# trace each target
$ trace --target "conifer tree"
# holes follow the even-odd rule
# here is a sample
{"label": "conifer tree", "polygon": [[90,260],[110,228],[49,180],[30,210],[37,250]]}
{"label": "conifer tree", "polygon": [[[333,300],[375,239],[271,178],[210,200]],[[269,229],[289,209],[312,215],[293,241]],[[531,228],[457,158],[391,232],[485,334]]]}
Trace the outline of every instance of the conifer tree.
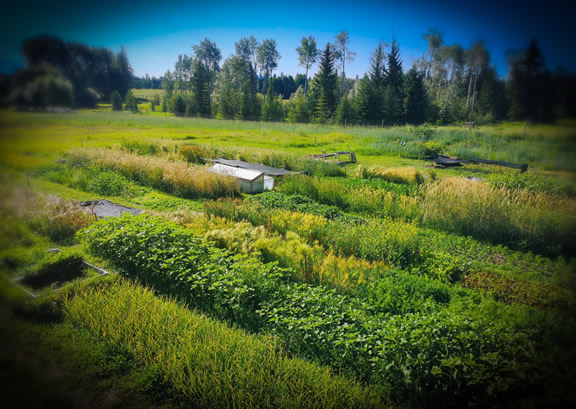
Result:
{"label": "conifer tree", "polygon": [[122,111],[122,99],[120,94],[118,91],[114,91],[111,95],[111,102],[112,110],[115,111]]}
{"label": "conifer tree", "polygon": [[402,61],[400,58],[400,51],[397,41],[393,39],[390,52],[388,55],[388,65],[385,90],[383,100],[383,118],[385,123],[389,125],[398,125],[402,122],[404,99],[404,75],[402,69]]}
{"label": "conifer tree", "polygon": [[315,110],[316,121],[322,123],[327,122],[332,116],[336,108],[337,90],[337,75],[334,68],[334,57],[331,45],[328,43],[322,53],[320,58],[319,69],[313,80],[315,91],[317,95]]}
{"label": "conifer tree", "polygon": [[426,118],[426,112],[428,104],[428,98],[426,89],[424,83],[423,75],[414,68],[413,66],[408,72],[406,76],[405,85],[404,114],[404,118],[407,124],[419,125],[425,122]]}
{"label": "conifer tree", "polygon": [[138,105],[136,99],[133,94],[132,91],[129,90],[126,94],[125,98],[125,102],[126,110],[128,110],[132,112],[138,112]]}

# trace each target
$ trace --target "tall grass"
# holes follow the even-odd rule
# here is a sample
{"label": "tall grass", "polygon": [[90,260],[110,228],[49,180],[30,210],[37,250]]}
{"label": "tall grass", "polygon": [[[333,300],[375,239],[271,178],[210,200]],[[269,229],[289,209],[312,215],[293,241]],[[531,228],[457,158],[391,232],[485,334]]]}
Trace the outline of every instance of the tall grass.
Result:
{"label": "tall grass", "polygon": [[64,304],[68,315],[79,324],[125,348],[141,363],[158,369],[177,391],[189,397],[194,406],[220,408],[262,408],[266,407],[289,408],[332,408],[381,407],[385,404],[377,398],[374,392],[349,379],[335,375],[327,368],[299,359],[289,358],[284,354],[274,338],[253,336],[191,311],[172,301],[154,296],[153,291],[119,280],[111,285],[81,291],[72,298],[67,298]]}
{"label": "tall grass", "polygon": [[420,217],[421,213],[419,199],[416,195],[408,195],[391,190],[376,188],[361,183],[353,184],[340,179],[333,179],[329,180],[301,175],[286,178],[278,188],[282,192],[288,194],[297,194],[307,196],[321,203],[338,207],[343,210],[360,213],[369,214],[373,216],[386,216],[412,219]]}
{"label": "tall grass", "polygon": [[196,198],[203,197],[207,198],[232,197],[239,195],[239,187],[233,178],[225,177],[207,171],[205,167],[194,165],[190,165],[185,162],[169,157],[145,156],[114,150],[96,150],[83,149],[70,152],[70,159],[73,164],[82,166],[87,163],[94,163],[102,168],[119,172],[128,178],[146,186],[150,186],[174,195],[186,198]]}
{"label": "tall grass", "polygon": [[530,250],[550,255],[565,254],[574,254],[576,237],[576,203],[572,200],[524,189],[511,190],[504,187],[497,187],[486,183],[474,182],[460,178],[446,178],[427,185],[424,202],[425,210],[423,220],[426,225],[442,230],[453,232],[498,244],[503,244],[517,249]]}

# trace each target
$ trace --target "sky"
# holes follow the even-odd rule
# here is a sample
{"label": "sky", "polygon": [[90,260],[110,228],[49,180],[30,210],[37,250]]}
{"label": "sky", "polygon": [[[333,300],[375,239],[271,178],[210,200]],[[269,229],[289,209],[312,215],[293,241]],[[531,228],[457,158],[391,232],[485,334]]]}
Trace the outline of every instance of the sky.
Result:
{"label": "sky", "polygon": [[81,5],[79,1],[32,1],[13,2],[9,7],[4,6],[0,19],[0,72],[10,72],[25,65],[19,49],[25,39],[44,34],[60,37],[67,41],[81,42],[91,46],[104,47],[117,51],[124,45],[136,75],[160,76],[168,69],[172,70],[179,54],[192,54],[192,46],[207,37],[222,50],[223,60],[234,53],[234,42],[251,35],[260,41],[269,38],[276,40],[281,57],[276,74],[295,74],[305,72],[299,65],[296,50],[303,36],[314,36],[320,49],[342,30],[349,30],[350,48],[358,54],[346,67],[347,77],[363,76],[368,68],[371,54],[380,42],[390,43],[394,36],[399,44],[404,68],[409,69],[413,62],[423,56],[427,44],[423,36],[431,27],[444,33],[445,45],[457,43],[468,49],[475,41],[483,41],[491,56],[491,61],[501,76],[507,76],[507,51],[526,48],[531,39],[536,38],[550,70],[560,66],[571,72],[576,72],[576,7],[568,0],[547,0],[533,3],[529,0],[496,0],[470,1],[436,0],[368,1],[360,0],[340,1],[234,1],[222,0],[213,2],[176,0],[163,2],[157,0],[121,1],[100,0]]}

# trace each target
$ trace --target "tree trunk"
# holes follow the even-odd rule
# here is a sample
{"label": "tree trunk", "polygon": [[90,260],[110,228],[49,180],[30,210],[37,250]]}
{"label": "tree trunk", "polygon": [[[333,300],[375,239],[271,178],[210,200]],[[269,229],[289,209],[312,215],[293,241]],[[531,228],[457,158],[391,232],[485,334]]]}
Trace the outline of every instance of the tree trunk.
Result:
{"label": "tree trunk", "polygon": [[309,65],[307,64],[306,63],[306,67],[305,82],[305,90],[304,88],[305,94],[305,100],[307,96],[308,75]]}
{"label": "tree trunk", "polygon": [[467,94],[466,107],[466,122],[469,122],[469,115],[470,103],[470,99],[472,87],[472,78],[473,74],[471,69],[470,74],[470,76]]}
{"label": "tree trunk", "polygon": [[474,109],[476,84],[478,76],[475,72],[474,77],[473,88],[472,95],[471,112],[474,112]]}

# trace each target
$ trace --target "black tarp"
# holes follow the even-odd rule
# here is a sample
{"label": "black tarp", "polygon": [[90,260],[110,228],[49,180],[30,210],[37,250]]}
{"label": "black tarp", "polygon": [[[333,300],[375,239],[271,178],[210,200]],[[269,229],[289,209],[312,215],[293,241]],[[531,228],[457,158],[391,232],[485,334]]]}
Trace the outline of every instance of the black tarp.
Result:
{"label": "black tarp", "polygon": [[207,160],[216,163],[238,168],[253,170],[259,171],[263,173],[268,176],[282,176],[294,174],[301,174],[305,172],[295,172],[284,169],[279,168],[275,168],[260,164],[255,164],[246,162],[239,160],[229,160],[221,158],[216,159],[205,159]]}
{"label": "black tarp", "polygon": [[460,166],[467,163],[475,163],[496,165],[518,169],[521,169],[521,172],[525,172],[529,166],[526,164],[517,164],[501,161],[496,161],[483,159],[479,159],[463,160],[458,158],[439,155],[433,159],[438,165],[450,167],[451,166]]}

